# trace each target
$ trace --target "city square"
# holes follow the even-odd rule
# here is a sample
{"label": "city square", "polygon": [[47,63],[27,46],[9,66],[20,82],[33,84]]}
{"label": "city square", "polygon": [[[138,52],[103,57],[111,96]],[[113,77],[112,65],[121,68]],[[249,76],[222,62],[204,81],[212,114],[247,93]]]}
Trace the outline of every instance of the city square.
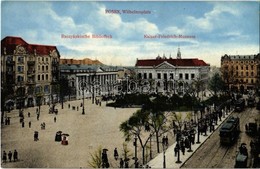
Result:
{"label": "city square", "polygon": [[[22,129],[22,125],[19,121],[19,114],[17,109],[6,114],[10,117],[11,125],[2,126],[2,139],[1,144],[2,150],[9,151],[17,150],[19,161],[17,162],[7,162],[6,164],[2,164],[2,167],[19,168],[27,167],[38,168],[61,168],[76,168],[78,167],[89,168],[88,161],[90,161],[90,154],[95,152],[99,146],[108,149],[109,159],[111,166],[118,168],[119,162],[115,161],[113,155],[114,149],[116,146],[121,157],[124,140],[123,135],[119,130],[119,126],[121,122],[127,120],[136,110],[136,108],[121,109],[121,108],[106,107],[104,101],[101,106],[91,104],[91,100],[86,100],[85,109],[85,115],[82,115],[82,107],[80,107],[82,100],[78,100],[69,102],[71,109],[68,108],[68,103],[64,103],[64,109],[61,109],[61,105],[57,105],[58,111],[59,109],[58,115],[53,114],[49,114],[49,106],[47,105],[41,106],[41,111],[39,121],[37,121],[36,114],[36,107],[32,108],[24,109],[25,119],[25,125]],[[68,134],[68,145],[61,145],[61,142],[55,142],[55,135],[58,130]],[[34,131],[39,131],[39,141],[34,141],[33,137]],[[41,129],[41,123],[45,122],[46,126],[44,130]],[[79,106],[79,111],[72,109],[72,106]],[[129,145],[129,149],[133,150],[132,141]],[[31,121],[31,127],[30,129],[27,122]],[[29,111],[31,115],[31,117],[26,116]],[[57,119],[56,123],[53,121],[55,116]]]}
{"label": "city square", "polygon": [[2,1],[1,6],[2,13],[1,26],[1,168],[8,168],[260,168],[260,63],[259,40],[259,1],[242,2],[208,2],[142,1],[138,2],[124,1],[90,1]]}

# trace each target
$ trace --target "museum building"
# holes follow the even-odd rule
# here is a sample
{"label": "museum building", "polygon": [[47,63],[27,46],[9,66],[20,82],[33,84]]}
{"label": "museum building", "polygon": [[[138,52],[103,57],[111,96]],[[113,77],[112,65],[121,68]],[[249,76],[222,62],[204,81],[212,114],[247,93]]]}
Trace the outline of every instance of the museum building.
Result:
{"label": "museum building", "polygon": [[209,79],[208,75],[210,70],[210,65],[201,60],[197,58],[181,58],[180,48],[178,48],[177,58],[175,59],[170,57],[166,58],[164,54],[162,58],[159,54],[155,59],[137,59],[135,66],[135,70],[137,75],[137,78],[142,80],[153,81],[152,86],[152,90],[157,93],[163,93],[168,92],[173,93],[177,93],[181,95],[185,93],[190,84],[195,80],[201,80],[205,85]]}

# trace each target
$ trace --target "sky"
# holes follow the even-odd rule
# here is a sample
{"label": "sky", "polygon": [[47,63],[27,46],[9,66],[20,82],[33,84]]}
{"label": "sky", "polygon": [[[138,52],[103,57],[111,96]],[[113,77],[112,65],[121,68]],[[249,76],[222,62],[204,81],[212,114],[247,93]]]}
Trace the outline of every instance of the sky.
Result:
{"label": "sky", "polygon": [[[249,55],[259,53],[259,28],[260,2],[255,1],[245,2],[220,2],[206,1],[190,2],[186,1],[182,2],[178,1],[156,2],[134,2],[126,1],[122,2],[116,1],[109,2],[71,1],[43,1],[39,2],[33,1],[2,1],[1,6],[1,39],[7,36],[18,36],[23,38],[28,44],[56,45],[62,58],[69,58],[80,59],[84,58],[97,59],[103,63],[108,65],[129,66],[134,66],[137,59],[154,59],[159,55],[168,57],[176,58],[178,49],[180,48],[182,58],[198,58],[203,60],[213,66],[220,66],[220,59],[224,54],[233,55]],[[73,35],[89,35],[90,38],[65,38]],[[138,11],[146,11],[146,13],[123,13],[123,10]],[[92,38],[92,35],[105,35],[113,38]],[[121,13],[110,13],[113,9]],[[159,38],[159,35],[167,35],[163,38]]]}

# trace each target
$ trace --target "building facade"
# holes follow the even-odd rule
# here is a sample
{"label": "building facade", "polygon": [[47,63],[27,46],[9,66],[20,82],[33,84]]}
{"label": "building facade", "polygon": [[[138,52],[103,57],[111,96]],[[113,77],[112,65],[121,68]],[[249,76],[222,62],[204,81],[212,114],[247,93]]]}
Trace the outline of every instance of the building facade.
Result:
{"label": "building facade", "polygon": [[69,85],[72,91],[73,91],[70,97],[77,99],[82,99],[84,94],[85,99],[86,98],[92,98],[98,96],[106,95],[110,94],[114,94],[117,92],[117,88],[115,87],[118,82],[118,76],[119,78],[118,72],[123,71],[122,68],[113,66],[97,65],[77,65],[63,64],[61,65],[60,66],[61,76],[66,78],[69,82]]}
{"label": "building facade", "polygon": [[259,81],[260,75],[260,53],[253,55],[225,55],[221,57],[221,67],[222,77],[229,89],[241,91],[255,89],[260,86],[260,79]]}
{"label": "building facade", "polygon": [[59,62],[60,56],[59,52],[55,46],[39,45],[33,44],[29,44],[20,37],[11,37],[9,36],[4,38],[1,42],[1,77],[2,91],[4,91],[2,95],[6,101],[13,101],[17,109],[18,108],[30,107],[42,104],[49,104],[51,101],[52,92],[57,93],[58,86],[57,88],[59,77]]}
{"label": "building facade", "polygon": [[177,57],[176,59],[163,57],[158,56],[156,59],[149,59],[141,60],[137,59],[135,67],[136,74],[138,79],[150,81],[154,82],[150,86],[150,90],[159,93],[171,92],[175,93],[184,94],[186,90],[189,86],[194,80],[199,80],[203,82],[203,83],[207,83],[208,79],[208,74],[210,69],[210,65],[205,63],[204,61],[196,58],[192,59],[182,59],[180,49],[178,49]]}

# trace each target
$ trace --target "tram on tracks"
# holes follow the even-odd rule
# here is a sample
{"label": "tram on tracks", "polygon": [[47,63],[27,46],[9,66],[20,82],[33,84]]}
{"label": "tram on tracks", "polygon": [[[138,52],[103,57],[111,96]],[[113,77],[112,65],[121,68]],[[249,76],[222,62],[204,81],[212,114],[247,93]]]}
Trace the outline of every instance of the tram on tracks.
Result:
{"label": "tram on tracks", "polygon": [[221,144],[230,144],[234,142],[237,138],[240,132],[240,119],[237,117],[233,117],[233,116],[229,118],[228,118],[226,122],[222,125],[219,131],[220,141]]}
{"label": "tram on tracks", "polygon": [[240,112],[242,112],[245,108],[245,99],[241,98],[239,98],[235,103],[235,111]]}

